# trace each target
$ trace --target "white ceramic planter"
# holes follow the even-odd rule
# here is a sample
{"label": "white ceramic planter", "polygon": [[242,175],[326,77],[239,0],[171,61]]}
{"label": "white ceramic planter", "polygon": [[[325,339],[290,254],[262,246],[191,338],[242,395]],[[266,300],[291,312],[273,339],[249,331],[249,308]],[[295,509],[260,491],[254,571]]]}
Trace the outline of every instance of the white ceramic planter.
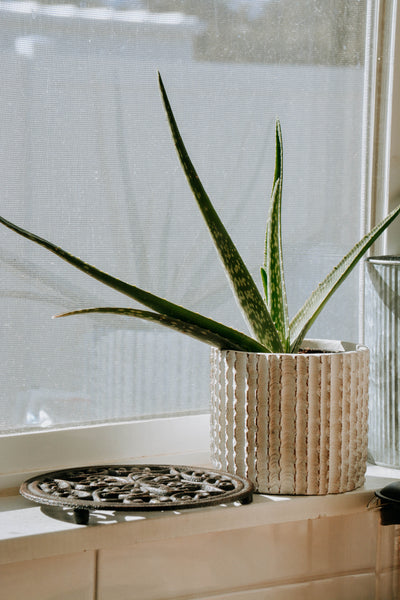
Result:
{"label": "white ceramic planter", "polygon": [[211,447],[213,465],[219,468],[250,479],[260,493],[319,495],[349,491],[362,485],[365,478],[367,456],[369,351],[366,347],[342,342],[319,340],[307,340],[303,346],[318,350],[312,354],[265,354],[212,350],[211,359]]}

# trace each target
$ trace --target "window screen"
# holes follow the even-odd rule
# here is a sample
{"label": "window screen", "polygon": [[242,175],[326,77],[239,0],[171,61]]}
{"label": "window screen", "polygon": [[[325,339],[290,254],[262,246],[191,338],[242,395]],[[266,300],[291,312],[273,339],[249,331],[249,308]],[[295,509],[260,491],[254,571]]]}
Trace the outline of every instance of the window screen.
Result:
{"label": "window screen", "polygon": [[[282,123],[284,146],[283,239],[290,315],[294,315],[307,296],[359,237],[364,102],[366,95],[364,45],[368,23],[366,2],[345,0],[108,0],[76,3],[0,2],[1,53],[0,122],[1,215],[48,239],[111,274],[246,332],[246,327],[178,161],[169,132],[157,84],[157,71],[161,72],[177,120],[189,152],[210,197],[257,282],[263,258],[265,228],[274,167],[274,129],[277,116]],[[90,315],[51,320],[51,316],[68,310],[96,306],[134,306],[127,299],[93,281],[49,253],[2,228],[0,234],[1,377],[0,422],[2,432],[205,411],[208,407],[208,347],[187,337],[133,319]],[[354,274],[327,306],[309,336],[357,341],[358,281]]]}

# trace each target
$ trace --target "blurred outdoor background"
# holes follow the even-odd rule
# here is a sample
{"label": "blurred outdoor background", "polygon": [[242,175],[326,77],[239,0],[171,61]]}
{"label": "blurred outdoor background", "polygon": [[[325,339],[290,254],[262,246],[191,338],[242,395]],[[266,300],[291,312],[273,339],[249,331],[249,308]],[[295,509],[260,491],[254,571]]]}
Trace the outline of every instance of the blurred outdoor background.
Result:
{"label": "blurred outdoor background", "polygon": [[[368,94],[364,49],[373,2],[349,0],[127,0],[67,3],[0,1],[0,41],[2,85],[0,89],[0,140],[1,214],[113,275],[206,315],[247,331],[176,156],[159,93],[156,73],[160,70],[187,148],[210,197],[258,284],[264,252],[264,239],[274,167],[274,129],[277,116],[281,120],[284,142],[283,233],[289,309],[292,317],[317,284],[359,238],[362,205],[362,161],[366,142],[365,111]],[[4,432],[208,410],[208,347],[178,334],[128,318],[83,316],[52,320],[50,316],[71,309],[98,306],[133,306],[132,302],[93,281],[55,257],[3,228],[0,232],[1,385],[0,390],[0,430]],[[358,341],[358,280],[356,272],[328,305],[309,336]]]}

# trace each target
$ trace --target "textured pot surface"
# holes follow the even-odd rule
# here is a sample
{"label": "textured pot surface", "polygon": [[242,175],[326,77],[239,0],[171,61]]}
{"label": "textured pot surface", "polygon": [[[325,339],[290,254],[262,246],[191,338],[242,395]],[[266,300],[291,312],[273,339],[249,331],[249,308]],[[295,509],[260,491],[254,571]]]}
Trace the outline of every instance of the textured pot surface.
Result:
{"label": "textured pot surface", "polygon": [[369,353],[366,347],[347,343],[308,339],[303,346],[322,351],[311,354],[261,354],[211,349],[211,446],[213,464],[218,468],[250,479],[260,493],[281,494],[307,494],[312,495],[345,492],[361,486],[365,478],[367,454],[368,412],[368,383]]}

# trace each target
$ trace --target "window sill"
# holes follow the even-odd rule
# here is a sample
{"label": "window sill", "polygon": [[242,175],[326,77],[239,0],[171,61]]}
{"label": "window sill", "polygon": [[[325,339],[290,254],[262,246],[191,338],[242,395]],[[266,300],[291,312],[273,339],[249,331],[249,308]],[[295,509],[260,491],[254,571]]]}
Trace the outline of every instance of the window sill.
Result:
{"label": "window sill", "polygon": [[[199,509],[189,509],[174,513],[109,513],[100,510],[90,516],[89,527],[72,523],[72,512],[40,507],[19,496],[4,496],[0,498],[0,564],[4,564],[52,556],[78,553],[83,551],[119,548],[144,542],[154,542],[214,532],[220,532],[280,523],[299,521],[359,513],[365,511],[376,490],[399,478],[400,471],[369,465],[365,486],[350,493],[326,496],[294,497],[255,495],[252,504],[244,506],[236,504]],[[176,456],[174,463],[201,464],[200,455]]]}

